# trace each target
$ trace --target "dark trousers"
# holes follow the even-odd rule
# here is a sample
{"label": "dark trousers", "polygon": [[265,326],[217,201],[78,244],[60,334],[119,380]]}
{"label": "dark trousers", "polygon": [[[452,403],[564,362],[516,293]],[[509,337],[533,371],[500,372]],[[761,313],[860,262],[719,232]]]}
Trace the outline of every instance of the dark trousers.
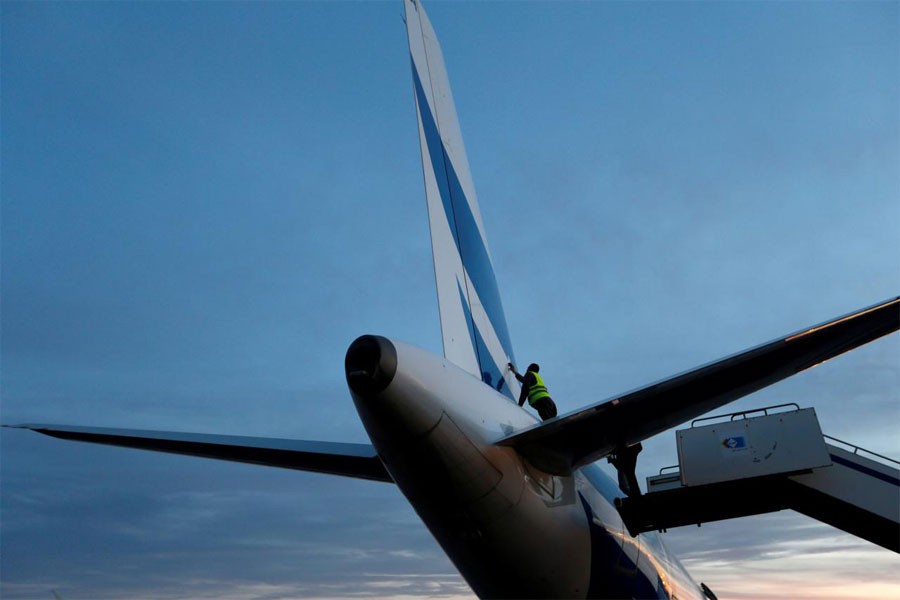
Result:
{"label": "dark trousers", "polygon": [[538,411],[540,418],[545,421],[549,419],[557,416],[557,407],[550,397],[542,397],[531,405]]}

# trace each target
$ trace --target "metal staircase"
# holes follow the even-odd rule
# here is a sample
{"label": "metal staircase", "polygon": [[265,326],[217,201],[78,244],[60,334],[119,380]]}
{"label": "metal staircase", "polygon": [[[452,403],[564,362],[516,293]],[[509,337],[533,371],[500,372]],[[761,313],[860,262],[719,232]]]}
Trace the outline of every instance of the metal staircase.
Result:
{"label": "metal staircase", "polygon": [[[898,553],[900,547],[900,462],[822,434],[813,409],[800,409],[795,403],[695,420],[690,429],[677,431],[680,466],[662,469],[659,476],[647,478],[647,493],[618,499],[616,505],[631,534],[790,509],[824,522]],[[704,421],[717,421],[703,426],[696,425]],[[776,412],[792,405],[794,410]]]}

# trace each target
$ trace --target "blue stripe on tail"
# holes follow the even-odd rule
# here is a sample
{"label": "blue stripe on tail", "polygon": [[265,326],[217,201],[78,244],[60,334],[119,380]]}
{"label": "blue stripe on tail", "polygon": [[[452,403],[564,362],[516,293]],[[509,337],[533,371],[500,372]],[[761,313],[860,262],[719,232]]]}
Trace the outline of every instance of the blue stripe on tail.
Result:
{"label": "blue stripe on tail", "polygon": [[[413,71],[415,82],[415,91],[432,166],[440,193],[445,214],[463,264],[487,315],[506,354],[513,360],[512,346],[500,298],[499,291],[489,256],[468,201],[441,139],[439,131],[422,86],[420,78],[413,61]],[[475,346],[482,373],[497,367],[482,341]],[[474,325],[464,295],[463,297],[468,319]]]}
{"label": "blue stripe on tail", "polygon": [[479,357],[480,374],[482,381],[491,387],[507,396],[513,401],[517,401],[503,376],[503,371],[493,358],[470,312],[461,286],[457,283],[460,299],[466,315],[467,322],[472,323],[469,329],[471,345],[475,348]]}

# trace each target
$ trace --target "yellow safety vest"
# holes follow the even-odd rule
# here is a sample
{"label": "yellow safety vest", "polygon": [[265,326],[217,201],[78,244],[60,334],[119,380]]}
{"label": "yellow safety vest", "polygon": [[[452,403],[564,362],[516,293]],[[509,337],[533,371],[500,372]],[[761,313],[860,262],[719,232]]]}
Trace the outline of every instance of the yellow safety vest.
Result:
{"label": "yellow safety vest", "polygon": [[529,387],[528,394],[528,399],[530,404],[533,405],[542,398],[550,396],[541,376],[536,372],[529,371],[525,374],[531,373],[535,379],[535,384]]}

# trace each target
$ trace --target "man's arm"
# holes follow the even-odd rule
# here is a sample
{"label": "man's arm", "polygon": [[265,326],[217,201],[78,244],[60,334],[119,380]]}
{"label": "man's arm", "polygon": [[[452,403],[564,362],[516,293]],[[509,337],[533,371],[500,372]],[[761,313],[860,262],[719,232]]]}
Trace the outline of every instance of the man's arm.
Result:
{"label": "man's arm", "polygon": [[523,384],[518,401],[518,404],[521,408],[524,404],[524,403],[527,398],[527,393],[528,387],[525,383],[525,378],[518,372],[513,364],[509,361],[508,367],[518,381]]}
{"label": "man's arm", "polygon": [[523,384],[522,386],[518,403],[520,407],[523,406],[528,396],[528,392],[531,386],[536,383],[534,376],[529,372],[523,377],[516,374],[518,379]]}

